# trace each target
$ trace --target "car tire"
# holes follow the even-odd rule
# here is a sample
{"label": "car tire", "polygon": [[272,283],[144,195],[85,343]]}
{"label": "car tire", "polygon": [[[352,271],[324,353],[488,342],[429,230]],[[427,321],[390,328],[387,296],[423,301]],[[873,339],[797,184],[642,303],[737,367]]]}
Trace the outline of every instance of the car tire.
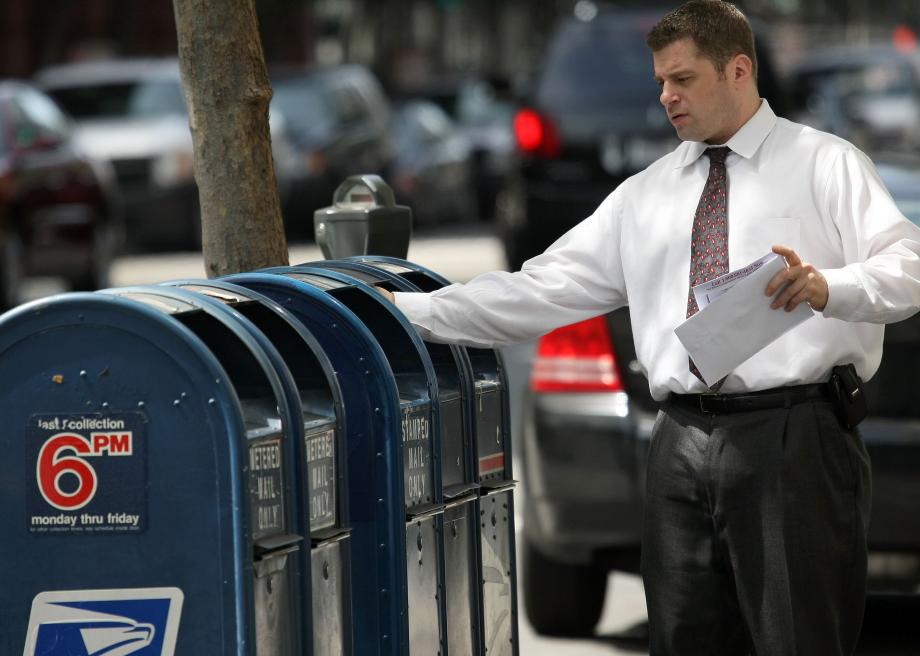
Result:
{"label": "car tire", "polygon": [[24,251],[21,238],[16,232],[11,232],[0,236],[0,276],[0,311],[5,311],[19,304],[21,300],[21,291],[23,279],[24,263],[23,264]]}
{"label": "car tire", "polygon": [[591,565],[573,565],[559,562],[544,555],[525,537],[523,543],[523,593],[525,609],[528,619],[536,632],[540,635],[562,637],[581,637],[590,636],[601,615],[607,584],[607,572],[601,568]]}

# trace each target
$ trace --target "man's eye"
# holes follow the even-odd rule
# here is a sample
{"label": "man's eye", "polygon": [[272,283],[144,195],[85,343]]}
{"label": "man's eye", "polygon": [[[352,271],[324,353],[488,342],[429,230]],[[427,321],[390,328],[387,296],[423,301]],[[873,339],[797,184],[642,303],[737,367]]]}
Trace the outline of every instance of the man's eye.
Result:
{"label": "man's eye", "polygon": [[690,80],[690,78],[688,77],[679,77],[675,80],[680,84],[684,84]]}

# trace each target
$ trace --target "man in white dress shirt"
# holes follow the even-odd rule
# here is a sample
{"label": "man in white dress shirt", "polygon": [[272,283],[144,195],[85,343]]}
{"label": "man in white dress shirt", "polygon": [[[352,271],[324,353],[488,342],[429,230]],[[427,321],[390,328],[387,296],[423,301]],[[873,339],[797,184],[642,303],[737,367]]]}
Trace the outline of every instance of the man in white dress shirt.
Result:
{"label": "man in white dress shirt", "polygon": [[[837,418],[828,381],[835,366],[852,363],[863,381],[874,374],[881,360],[884,323],[906,319],[920,308],[920,230],[901,216],[867,156],[846,141],[778,117],[758,93],[753,38],[747,19],[732,4],[718,0],[692,0],[664,17],[647,35],[662,104],[683,143],[674,151],[619,185],[595,212],[515,273],[495,272],[428,294],[395,294],[395,302],[425,339],[479,346],[499,346],[536,337],[555,328],[629,305],[638,361],[648,377],[652,395],[662,404],[650,446],[642,562],[653,655],[833,655],[854,652],[864,605],[870,476],[868,457],[856,430],[843,427]],[[768,345],[711,388],[702,381],[673,330],[697,310],[688,297],[689,286],[747,264],[773,249],[788,265],[764,289],[764,302],[783,312],[807,302],[817,314]]]}

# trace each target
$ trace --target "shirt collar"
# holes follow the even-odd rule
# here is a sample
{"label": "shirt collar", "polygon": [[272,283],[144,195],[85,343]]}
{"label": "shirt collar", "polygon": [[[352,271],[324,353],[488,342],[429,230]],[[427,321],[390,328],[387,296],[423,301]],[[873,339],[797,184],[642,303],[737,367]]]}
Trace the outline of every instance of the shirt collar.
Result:
{"label": "shirt collar", "polygon": [[[776,123],[777,118],[766,99],[762,99],[760,106],[753,116],[730,138],[726,144],[733,152],[748,159],[754,155],[773,128]],[[682,168],[695,162],[711,144],[690,141],[682,143],[682,152],[678,154],[677,162],[674,168]]]}

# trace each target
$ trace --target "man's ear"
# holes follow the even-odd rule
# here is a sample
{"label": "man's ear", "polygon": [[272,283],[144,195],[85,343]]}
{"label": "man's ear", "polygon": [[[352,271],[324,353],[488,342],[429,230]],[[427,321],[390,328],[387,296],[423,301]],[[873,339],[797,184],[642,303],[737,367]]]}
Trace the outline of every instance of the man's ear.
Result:
{"label": "man's ear", "polygon": [[753,62],[747,55],[739,53],[732,58],[727,66],[729,79],[736,83],[740,83],[752,79],[753,75]]}

